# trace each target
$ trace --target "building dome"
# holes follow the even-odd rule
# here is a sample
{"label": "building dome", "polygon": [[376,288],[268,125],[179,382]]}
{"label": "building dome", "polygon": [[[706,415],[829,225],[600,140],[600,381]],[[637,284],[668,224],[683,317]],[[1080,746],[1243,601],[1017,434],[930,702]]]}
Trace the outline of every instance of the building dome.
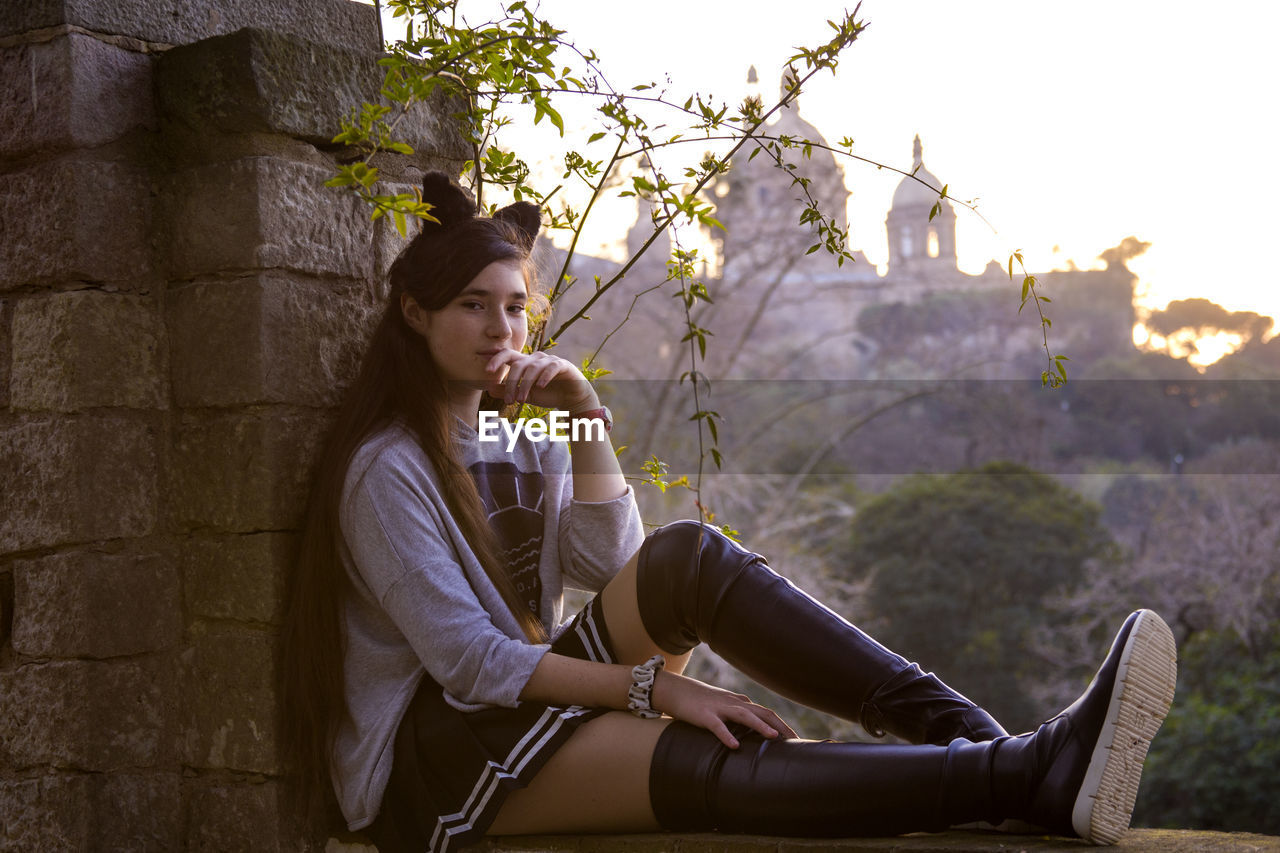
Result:
{"label": "building dome", "polygon": [[[794,95],[786,108],[778,110],[761,135],[767,139],[789,138],[796,146],[802,139],[814,144],[807,158],[799,146],[781,150],[781,156],[791,167],[779,169],[771,152],[760,151],[767,143],[756,140],[735,155],[729,172],[718,180],[714,190],[717,200],[717,218],[726,228],[715,237],[722,241],[720,251],[725,263],[732,262],[745,272],[787,253],[783,248],[802,242],[799,253],[814,242],[815,231],[809,228],[797,230],[793,224],[812,199],[840,230],[848,229],[847,210],[849,191],[845,183],[843,170],[818,129],[801,115]],[[829,258],[815,256],[798,260],[796,270],[829,266]],[[758,95],[759,76],[753,67],[748,72],[749,90]],[[789,92],[787,71],[779,86],[783,97]],[[796,184],[796,177],[808,182],[803,186]],[[766,156],[750,156],[753,151]]]}
{"label": "building dome", "polygon": [[947,276],[956,272],[955,232],[956,214],[948,200],[939,200],[940,181],[922,165],[922,142],[917,134],[913,148],[913,176],[904,177],[896,189],[886,223],[890,254],[890,272],[930,277]]}
{"label": "building dome", "polygon": [[[918,135],[914,138],[913,155],[913,170],[915,177],[904,177],[895,191],[892,203],[894,209],[921,206],[930,207],[938,201],[938,191],[943,185],[934,174],[925,168],[922,163],[922,145]],[[937,189],[931,189],[923,184],[927,184]]]}

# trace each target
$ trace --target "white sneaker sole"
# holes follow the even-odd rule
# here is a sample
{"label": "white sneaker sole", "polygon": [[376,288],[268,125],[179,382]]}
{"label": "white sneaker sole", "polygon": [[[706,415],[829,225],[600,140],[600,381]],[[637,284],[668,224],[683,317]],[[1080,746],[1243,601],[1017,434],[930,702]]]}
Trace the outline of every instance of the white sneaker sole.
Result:
{"label": "white sneaker sole", "polygon": [[1172,633],[1166,623],[1153,611],[1143,610],[1139,614],[1123,650],[1106,718],[1073,809],[1072,822],[1078,836],[1098,845],[1113,845],[1128,829],[1148,748],[1170,707],[1176,684],[1176,647]]}

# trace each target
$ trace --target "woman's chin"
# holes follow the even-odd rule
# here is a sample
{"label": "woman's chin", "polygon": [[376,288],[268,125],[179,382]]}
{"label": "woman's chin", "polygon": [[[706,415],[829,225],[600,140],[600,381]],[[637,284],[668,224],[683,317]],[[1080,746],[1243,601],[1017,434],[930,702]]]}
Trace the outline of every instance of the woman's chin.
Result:
{"label": "woman's chin", "polygon": [[469,394],[479,392],[485,392],[490,390],[491,381],[483,377],[467,378],[452,379],[448,381],[450,391],[455,394]]}

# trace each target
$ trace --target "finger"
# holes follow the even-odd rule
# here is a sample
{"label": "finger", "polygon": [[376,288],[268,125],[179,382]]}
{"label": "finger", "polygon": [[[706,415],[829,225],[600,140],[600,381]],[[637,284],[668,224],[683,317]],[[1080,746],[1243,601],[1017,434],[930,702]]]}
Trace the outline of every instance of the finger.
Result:
{"label": "finger", "polygon": [[522,378],[522,386],[520,390],[520,398],[523,402],[532,394],[535,388],[543,388],[559,371],[559,366],[554,362],[549,361],[539,364],[533,365],[527,370]]}
{"label": "finger", "polygon": [[494,355],[486,365],[485,370],[491,373],[498,373],[503,365],[521,357],[523,354],[517,351],[510,349],[503,349]]}
{"label": "finger", "polygon": [[516,401],[519,397],[520,386],[528,371],[528,363],[524,360],[510,363],[510,368],[503,382],[503,398],[505,403],[510,404]]}
{"label": "finger", "polygon": [[509,369],[505,364],[501,364],[494,370],[490,371],[486,368],[487,372],[494,373],[493,377],[489,381],[486,391],[491,396],[499,399],[503,397],[504,384]]}
{"label": "finger", "polygon": [[730,749],[737,749],[740,745],[739,741],[732,734],[722,720],[715,717],[713,723],[707,727],[716,737]]}
{"label": "finger", "polygon": [[732,715],[734,720],[747,726],[767,738],[772,739],[777,737],[781,733],[772,726],[754,709],[746,707],[741,707],[733,710]]}
{"label": "finger", "polygon": [[774,711],[770,708],[751,702],[750,707],[753,712],[781,735],[788,738],[798,738],[796,732]]}
{"label": "finger", "polygon": [[564,372],[566,367],[572,367],[569,363],[561,359],[557,359],[547,363],[540,372],[539,378],[537,382],[537,387],[544,388],[561,373]]}
{"label": "finger", "polygon": [[518,401],[523,402],[529,400],[530,394],[534,393],[534,389],[543,387],[549,381],[548,376],[553,377],[557,374],[559,369],[555,361],[544,359],[531,360],[520,377],[520,387],[516,392]]}
{"label": "finger", "polygon": [[775,712],[770,709],[764,708],[767,713],[766,719],[780,734],[783,738],[797,738],[798,736],[792,727]]}

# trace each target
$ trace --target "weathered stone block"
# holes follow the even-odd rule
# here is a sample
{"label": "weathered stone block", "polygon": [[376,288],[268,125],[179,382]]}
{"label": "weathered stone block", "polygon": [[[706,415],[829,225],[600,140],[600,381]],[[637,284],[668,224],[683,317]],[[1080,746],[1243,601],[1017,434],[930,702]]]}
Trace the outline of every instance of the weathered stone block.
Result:
{"label": "weathered stone block", "polygon": [[63,24],[74,25],[100,33],[117,34],[169,45],[184,44],[251,26],[294,34],[307,39],[371,52],[379,50],[376,12],[371,5],[341,0],[274,0],[268,4],[255,0],[112,0],[0,0],[0,37]]}
{"label": "weathered stone block", "polygon": [[95,771],[157,766],[173,759],[174,734],[173,711],[177,702],[169,658],[158,656],[141,659],[102,661],[57,661],[27,664],[15,669],[0,672],[0,766],[16,769],[45,765]]}
{"label": "weathered stone block", "polygon": [[92,803],[95,833],[103,849],[166,851],[180,849],[183,828],[180,777],[176,772],[156,772],[144,774],[128,774],[114,773],[103,776],[93,790]]}
{"label": "weathered stone block", "polygon": [[89,776],[84,774],[57,773],[38,777],[0,781],[0,813],[5,815],[2,844],[4,849],[17,851],[26,850],[53,853],[74,853],[86,849],[92,822],[88,801]]}
{"label": "weathered stone block", "polygon": [[138,169],[118,163],[63,159],[5,175],[0,184],[0,222],[4,222],[4,240],[0,242],[0,289],[23,285],[70,281],[131,282],[150,273],[147,227],[150,214],[150,192],[146,178]]}
{"label": "weathered stone block", "polygon": [[35,657],[88,657],[101,658],[160,650],[177,644],[182,630],[178,572],[173,560],[156,553],[107,553],[87,549],[14,563],[15,607],[13,646],[18,653]]}
{"label": "weathered stone block", "polygon": [[276,749],[276,681],[273,657],[275,635],[249,628],[235,628],[197,623],[193,630],[193,646],[182,655],[184,707],[180,751],[182,764],[194,767],[271,774],[279,771]]}
{"label": "weathered stone block", "polygon": [[12,631],[14,596],[14,589],[12,572],[0,572],[0,648],[8,644]]}
{"label": "weathered stone block", "polygon": [[0,408],[8,408],[10,399],[11,369],[11,332],[13,308],[13,300],[0,298]]}
{"label": "weathered stone block", "polygon": [[[191,853],[222,853],[226,851],[266,851],[282,849],[272,836],[274,827],[280,823],[279,783],[275,781],[210,782],[203,779],[193,779],[186,792],[190,805],[189,827],[185,850]],[[288,849],[297,849],[291,844]]]}
{"label": "weathered stone block", "polygon": [[360,354],[374,319],[370,296],[363,286],[299,280],[267,274],[229,281],[197,282],[170,289],[166,304],[175,399],[181,406],[225,406],[264,402],[277,402],[311,406],[334,406],[358,368]]}
{"label": "weathered stone block", "polygon": [[296,540],[294,536],[282,532],[214,536],[188,540],[183,549],[182,563],[185,595],[188,608],[196,616],[214,619],[231,619],[246,622],[277,623],[282,615],[285,580],[293,559]]}
{"label": "weathered stone block", "polygon": [[[341,121],[365,102],[380,102],[385,69],[377,64],[377,54],[325,45],[261,29],[248,29],[167,51],[157,63],[157,95],[161,114],[205,133],[279,133],[326,146],[341,129]],[[451,117],[465,109],[464,100],[448,97],[441,88],[426,102],[414,105],[398,122],[397,135],[416,149],[410,161],[421,164],[444,158],[461,162],[470,156],[460,124]]]}
{"label": "weathered stone block", "polygon": [[372,271],[372,224],[367,209],[353,196],[323,185],[332,175],[327,168],[269,157],[254,157],[193,168],[177,174],[169,183],[169,220],[172,231],[170,250],[171,277],[182,279],[218,272],[279,268],[307,273],[368,279]]}
{"label": "weathered stone block", "polygon": [[153,530],[156,520],[157,469],[155,429],[145,421],[125,416],[102,415],[67,418],[25,416],[0,423],[0,514],[0,553],[41,547],[106,539],[145,536]]}
{"label": "weathered stone block", "polygon": [[16,304],[12,325],[13,368],[10,386],[11,406],[18,411],[73,411],[100,406],[159,408],[166,406],[161,384],[158,313],[153,298],[84,290],[33,296]]}
{"label": "weathered stone block", "polygon": [[172,479],[167,502],[177,525],[187,530],[234,531],[286,530],[300,526],[311,469],[326,423],[319,412],[274,412],[185,415],[179,427],[169,467]]}
{"label": "weathered stone block", "polygon": [[179,849],[181,834],[180,784],[176,773],[122,774],[91,774],[58,772],[36,778],[0,781],[0,813],[6,816],[2,849],[76,853],[87,850],[144,850],[165,851]]}
{"label": "weathered stone block", "polygon": [[14,158],[38,152],[47,154],[76,147],[93,147],[115,140],[132,129],[149,126],[153,121],[150,57],[76,32],[49,41],[0,48],[0,78],[10,82],[0,89],[0,157]]}

